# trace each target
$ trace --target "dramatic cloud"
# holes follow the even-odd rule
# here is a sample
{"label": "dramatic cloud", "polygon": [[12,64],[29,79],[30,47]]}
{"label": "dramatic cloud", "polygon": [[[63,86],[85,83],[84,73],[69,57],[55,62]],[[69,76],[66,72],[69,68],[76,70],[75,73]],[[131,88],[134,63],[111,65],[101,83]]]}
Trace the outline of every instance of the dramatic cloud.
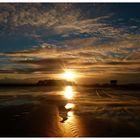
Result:
{"label": "dramatic cloud", "polygon": [[[80,73],[84,77],[90,77],[94,75],[94,78],[100,74],[104,75],[104,77],[109,77],[112,75],[126,75],[130,76],[130,82],[133,74],[135,79],[137,74],[139,74],[140,66],[140,28],[140,18],[138,17],[139,5],[135,8],[128,6],[130,4],[124,4],[125,8],[119,6],[122,4],[49,4],[17,4],[4,4],[0,4],[0,74],[7,74],[12,75],[17,74],[26,74],[24,75],[36,74],[37,77],[46,74],[48,76],[61,73],[65,68],[72,69]],[[128,11],[124,8],[129,9]]]}

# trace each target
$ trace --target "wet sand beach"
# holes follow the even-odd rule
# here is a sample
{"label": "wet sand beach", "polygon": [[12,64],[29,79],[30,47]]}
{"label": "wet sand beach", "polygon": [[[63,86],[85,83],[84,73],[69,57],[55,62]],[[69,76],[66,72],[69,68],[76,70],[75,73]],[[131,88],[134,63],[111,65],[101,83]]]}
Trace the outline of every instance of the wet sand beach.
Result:
{"label": "wet sand beach", "polygon": [[70,90],[69,95],[72,91],[76,96],[71,99],[64,99],[63,95],[66,91],[63,92],[59,91],[54,91],[54,93],[44,94],[41,93],[33,96],[29,94],[30,95],[23,95],[17,96],[13,95],[1,96],[0,115],[0,136],[3,137],[131,137],[135,137],[140,136],[140,110],[139,95],[139,91],[135,92],[133,90],[133,96],[129,93],[125,91],[126,94],[120,95],[118,91],[106,90],[102,91],[101,89],[89,89],[83,88],[81,89],[73,89],[73,91]]}

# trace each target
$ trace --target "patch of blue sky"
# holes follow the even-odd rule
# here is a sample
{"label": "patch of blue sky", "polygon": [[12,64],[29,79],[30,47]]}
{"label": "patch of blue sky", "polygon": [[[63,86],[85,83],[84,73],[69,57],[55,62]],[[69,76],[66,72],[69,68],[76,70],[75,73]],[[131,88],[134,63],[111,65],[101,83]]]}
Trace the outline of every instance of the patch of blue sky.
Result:
{"label": "patch of blue sky", "polygon": [[14,35],[16,36],[7,36],[9,37],[5,36],[2,36],[0,39],[1,44],[0,51],[1,52],[12,52],[17,51],[30,49],[34,47],[34,46],[38,44],[36,40],[34,39],[23,36],[18,36]]}

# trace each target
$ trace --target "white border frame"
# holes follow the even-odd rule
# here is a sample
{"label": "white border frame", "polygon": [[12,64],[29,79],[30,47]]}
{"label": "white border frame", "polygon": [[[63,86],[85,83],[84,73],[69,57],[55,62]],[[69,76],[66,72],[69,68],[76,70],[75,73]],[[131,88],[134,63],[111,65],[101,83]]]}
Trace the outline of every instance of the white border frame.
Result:
{"label": "white border frame", "polygon": [[130,0],[0,0],[0,3],[8,3],[6,2],[11,3],[18,3],[16,2],[21,3],[32,3],[30,2],[37,3],[140,3],[140,0],[132,0],[134,1]]}
{"label": "white border frame", "polygon": [[[140,3],[140,0],[132,0],[134,1],[130,0],[0,0],[0,3]],[[17,138],[13,137],[9,138],[3,137],[4,138],[0,137],[1,140],[20,140],[18,139],[23,140],[34,140],[43,139],[47,140],[45,139],[50,139],[50,140],[52,139],[57,140],[61,139],[60,140],[64,139],[69,140],[73,140],[73,139],[77,140],[81,139],[85,140],[89,139],[98,140],[109,140],[107,139],[116,140],[131,140],[135,139],[140,140],[140,138],[138,137],[130,137],[132,138],[126,137],[128,138],[124,137],[125,138],[119,137],[114,138],[112,137],[108,137],[110,138],[106,137],[101,138],[99,137],[89,137],[81,138],[83,137],[79,138],[67,138],[63,137],[59,138],[48,137],[44,137],[36,138],[38,137],[27,138],[29,137],[25,138],[19,137],[20,138],[16,137]]]}

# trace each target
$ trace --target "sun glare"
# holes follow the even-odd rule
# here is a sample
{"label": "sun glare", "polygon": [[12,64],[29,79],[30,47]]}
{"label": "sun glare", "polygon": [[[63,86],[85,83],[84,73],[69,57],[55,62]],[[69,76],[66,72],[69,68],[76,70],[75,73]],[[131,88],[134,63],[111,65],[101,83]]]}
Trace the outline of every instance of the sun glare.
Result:
{"label": "sun glare", "polygon": [[76,76],[76,74],[72,71],[65,71],[63,75],[63,78],[67,80],[74,80]]}

